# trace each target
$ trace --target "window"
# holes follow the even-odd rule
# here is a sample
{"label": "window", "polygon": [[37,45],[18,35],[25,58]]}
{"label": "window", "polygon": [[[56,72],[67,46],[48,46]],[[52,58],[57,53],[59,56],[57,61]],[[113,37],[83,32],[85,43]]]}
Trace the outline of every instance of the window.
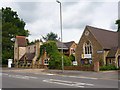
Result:
{"label": "window", "polygon": [[71,54],[75,54],[75,49],[73,48],[71,48]]}
{"label": "window", "polygon": [[110,59],[109,62],[109,64],[112,64],[112,59]]}
{"label": "window", "polygon": [[88,41],[84,43],[83,46],[83,50],[84,54],[92,54],[92,45],[90,41]]}
{"label": "window", "polygon": [[46,59],[44,61],[45,66],[46,65],[48,65],[48,61],[50,60]]}
{"label": "window", "polygon": [[34,46],[34,53],[36,50],[36,46]]}

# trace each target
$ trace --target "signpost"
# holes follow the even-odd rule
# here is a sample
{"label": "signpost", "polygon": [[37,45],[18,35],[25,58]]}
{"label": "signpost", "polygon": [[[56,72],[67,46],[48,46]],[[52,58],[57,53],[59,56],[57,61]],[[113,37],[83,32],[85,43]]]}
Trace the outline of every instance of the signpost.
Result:
{"label": "signpost", "polygon": [[103,53],[103,50],[98,50],[97,53],[99,54]]}
{"label": "signpost", "polygon": [[76,65],[77,67],[77,61],[73,61],[73,65]]}

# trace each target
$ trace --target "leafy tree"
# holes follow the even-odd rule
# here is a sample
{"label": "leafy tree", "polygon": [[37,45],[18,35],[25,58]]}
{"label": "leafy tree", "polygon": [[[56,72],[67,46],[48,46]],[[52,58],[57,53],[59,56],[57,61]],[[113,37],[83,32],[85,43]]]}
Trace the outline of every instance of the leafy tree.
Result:
{"label": "leafy tree", "polygon": [[75,61],[75,56],[72,54],[71,53],[70,57],[69,57],[72,62]]}
{"label": "leafy tree", "polygon": [[116,23],[114,23],[118,25],[118,31],[120,31],[120,19],[116,20]]}
{"label": "leafy tree", "polygon": [[[43,52],[46,51],[48,56],[50,57],[49,64],[49,68],[54,69],[61,69],[62,65],[61,67],[62,63],[61,61],[62,53],[59,52],[55,41],[49,41],[45,43],[41,46],[40,52],[40,56],[41,56],[45,53]],[[71,61],[70,61],[69,57],[68,57],[64,55],[63,54],[64,66],[68,66],[71,65]]]}
{"label": "leafy tree", "polygon": [[58,35],[52,32],[48,33],[46,36],[42,36],[42,38],[46,41],[52,40],[55,41],[59,41],[57,40],[58,36]]}
{"label": "leafy tree", "polygon": [[7,59],[9,58],[13,58],[14,54],[14,39],[16,35],[27,36],[29,36],[29,31],[24,29],[25,27],[25,22],[21,19],[18,17],[17,12],[13,11],[10,7],[8,7],[0,9],[2,10],[2,62],[3,64],[7,64]]}

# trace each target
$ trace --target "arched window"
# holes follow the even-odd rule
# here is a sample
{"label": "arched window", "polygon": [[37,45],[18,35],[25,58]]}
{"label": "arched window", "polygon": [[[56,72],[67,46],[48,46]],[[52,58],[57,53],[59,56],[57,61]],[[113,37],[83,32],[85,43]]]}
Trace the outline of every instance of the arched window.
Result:
{"label": "arched window", "polygon": [[83,46],[83,50],[84,54],[92,54],[93,53],[92,46],[91,42],[89,41],[88,41],[84,43]]}

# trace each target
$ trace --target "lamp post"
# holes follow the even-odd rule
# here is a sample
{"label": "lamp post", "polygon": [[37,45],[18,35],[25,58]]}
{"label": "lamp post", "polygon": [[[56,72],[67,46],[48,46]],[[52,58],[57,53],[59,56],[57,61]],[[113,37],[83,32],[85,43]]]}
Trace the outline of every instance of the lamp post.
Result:
{"label": "lamp post", "polygon": [[57,0],[56,0],[57,4],[58,2],[60,6],[60,24],[61,34],[61,38],[62,48],[61,46],[62,55],[61,60],[62,58],[62,73],[64,71],[64,67],[63,54],[63,49],[62,36],[62,9],[61,2]]}

